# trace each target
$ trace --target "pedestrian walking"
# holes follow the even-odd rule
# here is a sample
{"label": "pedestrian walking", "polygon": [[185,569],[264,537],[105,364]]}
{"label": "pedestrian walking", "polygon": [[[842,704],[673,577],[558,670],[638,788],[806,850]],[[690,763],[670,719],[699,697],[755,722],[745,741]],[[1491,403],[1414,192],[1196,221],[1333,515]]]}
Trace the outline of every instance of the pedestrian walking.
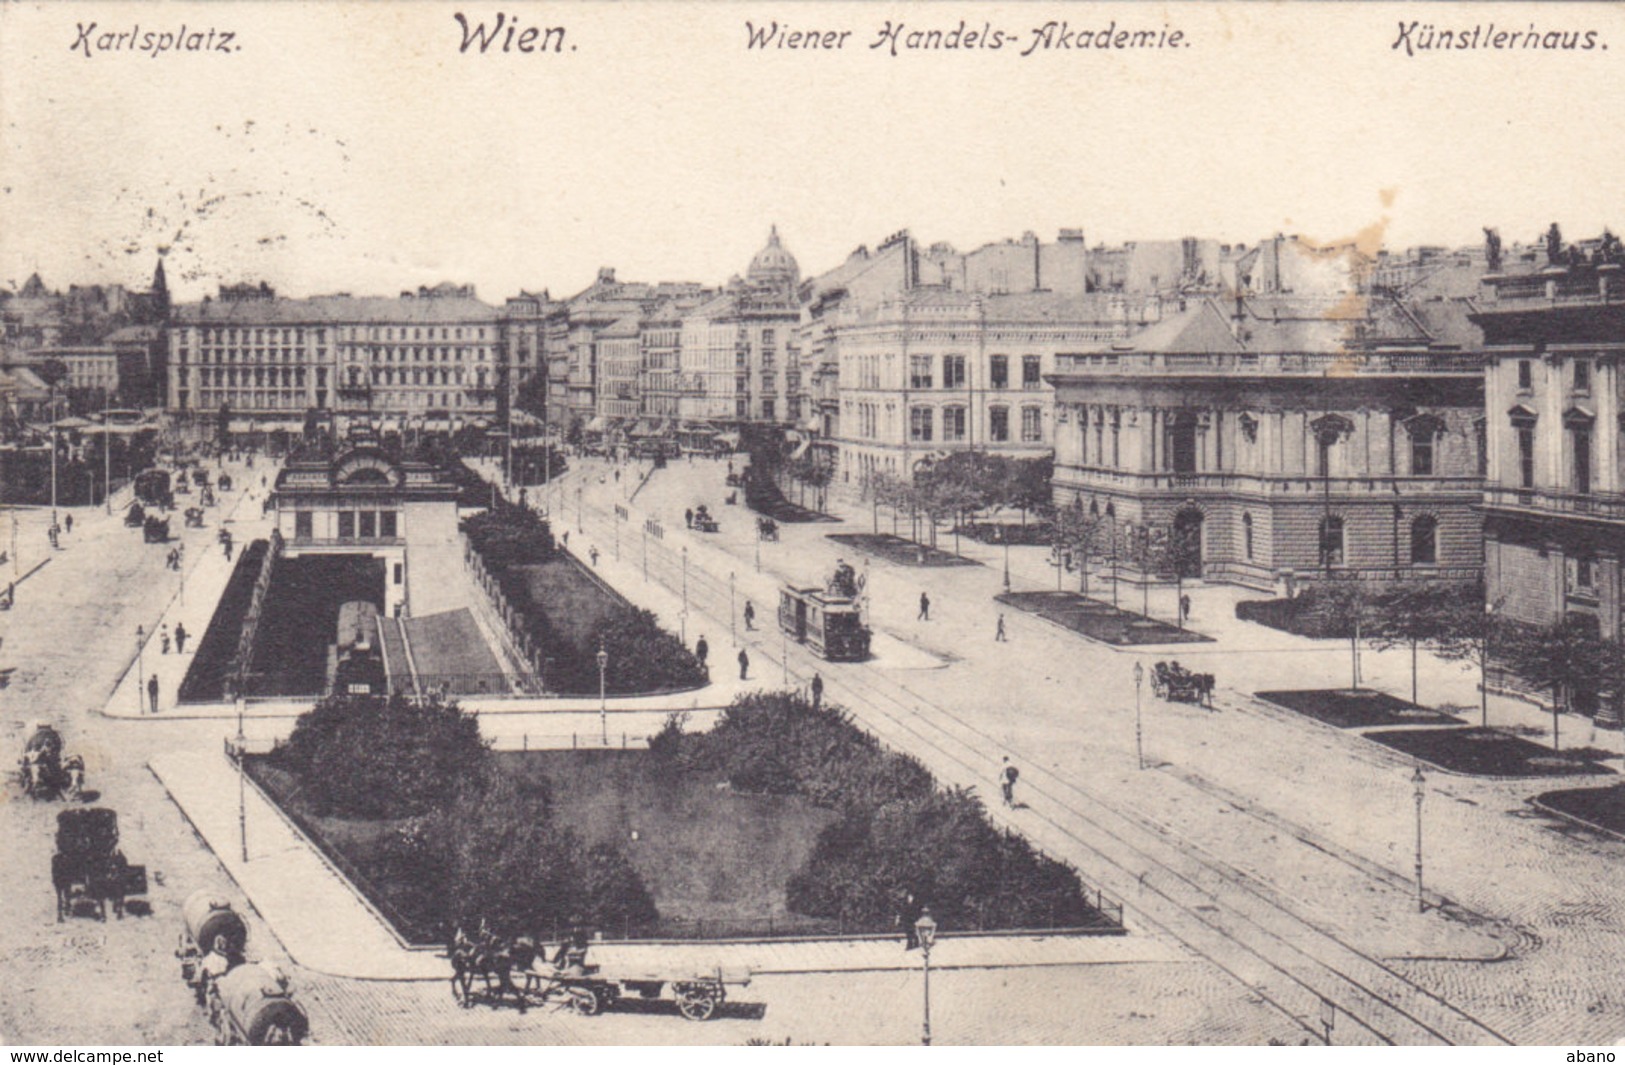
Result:
{"label": "pedestrian walking", "polygon": [[147,690],[150,706],[150,712],[156,714],[158,710],[159,681],[156,673],[153,673],[147,683]]}
{"label": "pedestrian walking", "polygon": [[70,534],[72,533],[74,520],[72,513],[66,516],[65,522],[66,526],[66,531]]}
{"label": "pedestrian walking", "polygon": [[564,547],[568,548],[569,538],[569,531],[567,530],[562,533],[562,542]]}
{"label": "pedestrian walking", "polygon": [[709,645],[704,635],[701,635],[696,643],[695,654],[698,662],[702,669],[706,668],[707,661],[709,650]]}
{"label": "pedestrian walking", "polygon": [[233,553],[233,541],[228,537],[223,542],[224,557],[228,562],[231,561]]}
{"label": "pedestrian walking", "polygon": [[1191,612],[1191,600],[1189,594],[1182,594],[1179,601],[1181,623],[1189,619]]}
{"label": "pedestrian walking", "polygon": [[166,622],[161,627],[160,637],[161,653],[168,654],[170,649],[171,641],[171,636]]}
{"label": "pedestrian walking", "polygon": [[820,675],[815,672],[811,685],[811,690],[812,704],[814,709],[820,708],[824,687],[824,683]]}
{"label": "pedestrian walking", "polygon": [[754,631],[755,611],[752,602],[748,601],[745,605],[743,614],[747,631]]}
{"label": "pedestrian walking", "polygon": [[1011,764],[1008,756],[1004,756],[999,779],[1004,805],[1009,808],[1015,808],[1014,788],[1019,776],[1019,770]]}
{"label": "pedestrian walking", "polygon": [[930,601],[928,594],[922,591],[919,601],[919,610],[917,620],[929,621]]}
{"label": "pedestrian walking", "polygon": [[183,623],[178,623],[175,630],[175,637],[177,654],[185,654],[185,646],[188,636]]}
{"label": "pedestrian walking", "polygon": [[594,567],[598,566],[599,552],[595,545],[589,551],[591,562]]}
{"label": "pedestrian walking", "polygon": [[685,519],[686,527],[692,529],[693,525],[694,515],[692,508],[685,509]]}
{"label": "pedestrian walking", "polygon": [[1006,625],[1005,615],[1000,613],[997,618],[996,633],[995,638],[996,642],[1007,642]]}
{"label": "pedestrian walking", "polygon": [[742,681],[748,679],[748,672],[750,660],[746,650],[742,648],[738,655],[738,660],[740,668],[740,678]]}

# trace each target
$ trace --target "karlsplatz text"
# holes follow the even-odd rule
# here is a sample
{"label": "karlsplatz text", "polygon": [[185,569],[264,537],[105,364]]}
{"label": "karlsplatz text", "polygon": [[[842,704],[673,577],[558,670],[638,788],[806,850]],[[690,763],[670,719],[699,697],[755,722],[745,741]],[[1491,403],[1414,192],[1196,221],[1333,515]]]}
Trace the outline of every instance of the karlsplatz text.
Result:
{"label": "karlsplatz text", "polygon": [[[483,20],[472,25],[462,12],[453,15],[461,30],[460,53],[475,52],[479,54],[496,53],[562,53],[565,47],[566,29],[561,26],[542,27],[522,25],[516,17],[499,12],[489,24]],[[569,50],[574,51],[576,46],[571,45]]]}
{"label": "karlsplatz text", "polygon": [[1570,30],[1542,29],[1532,22],[1526,28],[1499,26],[1494,22],[1442,28],[1432,23],[1401,20],[1390,50],[1401,50],[1412,58],[1420,53],[1458,51],[1606,51],[1609,47],[1595,30]]}
{"label": "karlsplatz text", "polygon": [[98,53],[121,53],[144,54],[155,57],[174,52],[196,52],[233,53],[241,50],[241,45],[235,43],[236,32],[213,27],[197,28],[183,24],[167,30],[142,30],[139,23],[126,30],[104,30],[98,33],[99,23],[76,23],[76,36],[69,49],[88,58]]}

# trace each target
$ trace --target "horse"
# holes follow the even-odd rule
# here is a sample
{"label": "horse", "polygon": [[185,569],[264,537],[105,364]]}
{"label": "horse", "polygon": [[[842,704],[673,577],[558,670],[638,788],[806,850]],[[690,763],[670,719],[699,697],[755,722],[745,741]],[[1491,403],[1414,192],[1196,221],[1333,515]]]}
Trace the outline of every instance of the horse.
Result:
{"label": "horse", "polygon": [[526,995],[512,980],[514,970],[530,970],[537,956],[536,942],[528,937],[520,937],[508,944],[483,931],[478,942],[471,940],[458,928],[448,953],[453,967],[451,982],[454,996],[465,1009],[473,1006],[472,987],[475,977],[483,977],[486,994],[499,1003],[512,994],[520,1011],[525,1012]]}
{"label": "horse", "polygon": [[63,765],[63,790],[65,797],[71,801],[77,801],[82,798],[85,773],[84,759],[76,754],[68,756]]}

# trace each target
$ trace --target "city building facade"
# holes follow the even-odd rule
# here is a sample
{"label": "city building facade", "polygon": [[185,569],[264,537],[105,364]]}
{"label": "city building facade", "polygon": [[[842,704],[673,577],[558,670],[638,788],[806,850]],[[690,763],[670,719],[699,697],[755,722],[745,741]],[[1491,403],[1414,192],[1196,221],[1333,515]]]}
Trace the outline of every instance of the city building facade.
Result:
{"label": "city building facade", "polygon": [[1475,319],[1484,329],[1486,374],[1485,415],[1488,432],[1488,470],[1483,500],[1487,602],[1509,619],[1545,627],[1573,614],[1595,619],[1596,634],[1611,640],[1625,640],[1625,387],[1625,268],[1616,261],[1559,263],[1528,274],[1493,274],[1484,280],[1484,300]]}
{"label": "city building facade", "polygon": [[1273,295],[1228,300],[1202,295],[1172,305],[1165,320],[1123,341],[1060,355],[1052,379],[1057,390],[1055,502],[1079,506],[1109,523],[1105,542],[1117,543],[1134,527],[1160,529],[1182,549],[1182,574],[1292,594],[1300,582],[1355,576],[1379,580],[1478,580],[1483,568],[1477,502],[1482,483],[1482,381],[1468,304],[1442,301],[1412,306],[1388,297]]}

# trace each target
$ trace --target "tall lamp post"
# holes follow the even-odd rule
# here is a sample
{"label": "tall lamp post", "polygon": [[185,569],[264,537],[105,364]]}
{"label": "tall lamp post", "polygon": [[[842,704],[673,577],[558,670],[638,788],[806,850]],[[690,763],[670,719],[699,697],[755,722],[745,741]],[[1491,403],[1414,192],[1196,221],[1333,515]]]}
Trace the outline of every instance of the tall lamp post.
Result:
{"label": "tall lamp post", "polygon": [[1499,603],[1488,603],[1486,607],[1479,650],[1479,662],[1481,669],[1480,687],[1481,693],[1481,727],[1488,728],[1488,688],[1487,683],[1489,646],[1491,633]]}
{"label": "tall lamp post", "polygon": [[929,906],[922,909],[921,915],[915,923],[915,930],[922,952],[924,985],[923,1008],[922,1045],[927,1046],[932,1045],[930,1014],[929,959],[937,928],[937,924],[930,914]]}
{"label": "tall lamp post", "polygon": [[1425,795],[1426,781],[1419,761],[1415,767],[1412,779],[1414,790],[1416,843],[1415,862],[1415,872],[1418,912],[1425,913],[1424,883],[1423,876],[1423,835],[1422,812]]}
{"label": "tall lamp post", "polygon": [[737,631],[737,618],[735,584],[735,573],[730,570],[729,577],[730,607],[730,631],[733,644],[738,646]]}
{"label": "tall lamp post", "polygon": [[596,659],[600,675],[600,709],[602,740],[606,748],[608,744],[607,729],[607,706],[606,683],[608,656],[601,639],[599,649],[596,655]]}
{"label": "tall lamp post", "polygon": [[144,650],[145,632],[143,626],[138,625],[136,632],[137,666],[136,688],[138,699],[138,713],[145,713],[146,707],[143,685],[145,676],[144,665]]}
{"label": "tall lamp post", "polygon": [[583,487],[578,485],[576,494],[577,496],[577,529],[579,535],[583,530],[582,504],[583,496]]}
{"label": "tall lamp post", "polygon": [[1145,766],[1143,750],[1141,706],[1141,694],[1144,672],[1143,666],[1140,662],[1136,661],[1133,668],[1133,675],[1135,686],[1135,728],[1137,759],[1138,768],[1143,770]]}
{"label": "tall lamp post", "polygon": [[1008,528],[1002,528],[1000,537],[1003,542],[1004,553],[1003,586],[1004,590],[1007,594],[1011,589],[1011,580],[1009,558],[1009,539]]}

